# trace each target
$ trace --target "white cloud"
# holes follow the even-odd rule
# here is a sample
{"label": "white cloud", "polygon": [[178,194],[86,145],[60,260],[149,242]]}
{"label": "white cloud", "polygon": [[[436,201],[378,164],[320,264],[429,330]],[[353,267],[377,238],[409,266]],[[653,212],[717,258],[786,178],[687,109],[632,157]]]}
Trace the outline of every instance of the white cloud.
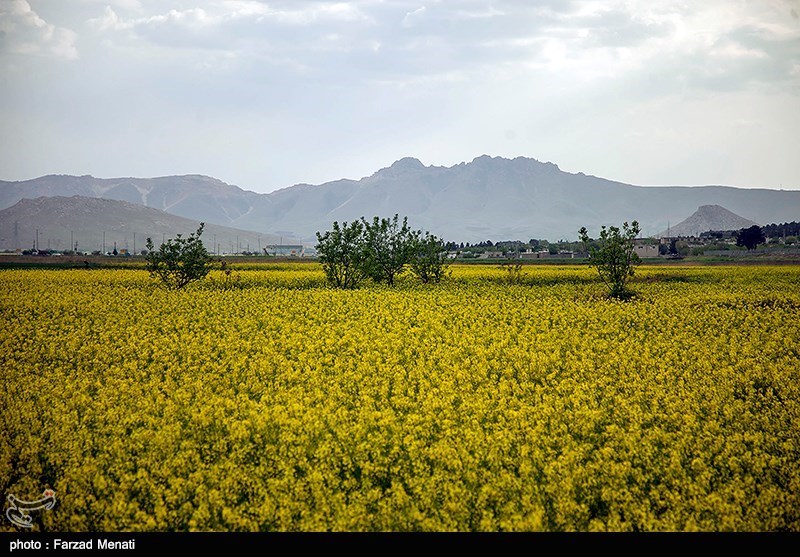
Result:
{"label": "white cloud", "polygon": [[165,25],[189,27],[212,27],[240,20],[249,20],[255,22],[269,22],[288,25],[309,25],[315,23],[365,21],[370,20],[358,7],[346,2],[315,4],[297,9],[276,9],[267,4],[253,0],[225,0],[203,7],[190,8],[181,10],[175,9],[145,17],[123,19],[109,6],[105,7],[104,16],[89,20],[93,25],[102,30],[118,30]]}
{"label": "white cloud", "polygon": [[710,48],[708,54],[713,57],[732,59],[763,59],[768,58],[767,53],[760,49],[748,48],[728,38],[723,38]]}
{"label": "white cloud", "polygon": [[295,7],[288,9],[273,8],[270,4],[264,3],[254,0],[222,0],[220,14],[222,19],[226,19],[242,17],[253,17],[268,18],[283,23],[298,25],[303,25],[317,22],[332,21],[364,21],[369,19],[360,8],[352,2],[314,3],[300,8],[295,6],[305,4],[301,1],[288,4]]}
{"label": "white cloud", "polygon": [[131,28],[133,25],[133,21],[123,22],[116,13],[111,6],[106,6],[103,15],[97,18],[93,18],[89,20],[89,24],[100,31],[115,30],[119,30]]}
{"label": "white cloud", "polygon": [[420,20],[424,17],[427,11],[426,6],[422,6],[412,11],[407,12],[405,16],[402,21],[402,25],[405,27],[413,27]]}
{"label": "white cloud", "polygon": [[0,51],[18,54],[39,55],[49,55],[61,58],[70,59],[78,59],[78,52],[75,44],[78,37],[76,33],[70,29],[57,26],[47,22],[34,11],[26,0],[4,0],[0,5]]}
{"label": "white cloud", "polygon": [[209,15],[203,8],[196,8],[184,10],[171,10],[163,14],[159,14],[147,17],[127,19],[121,18],[110,6],[106,6],[103,15],[89,20],[89,24],[102,31],[112,30],[116,31],[132,29],[139,27],[149,27],[176,26],[190,28],[198,28],[209,27],[219,23],[219,18]]}
{"label": "white cloud", "polygon": [[455,17],[467,19],[486,19],[506,15],[506,12],[497,9],[492,5],[490,4],[481,10],[458,9],[455,13]]}
{"label": "white cloud", "polygon": [[89,4],[101,4],[107,6],[115,7],[126,10],[135,11],[141,11],[144,7],[142,1],[138,0],[82,0],[82,2]]}

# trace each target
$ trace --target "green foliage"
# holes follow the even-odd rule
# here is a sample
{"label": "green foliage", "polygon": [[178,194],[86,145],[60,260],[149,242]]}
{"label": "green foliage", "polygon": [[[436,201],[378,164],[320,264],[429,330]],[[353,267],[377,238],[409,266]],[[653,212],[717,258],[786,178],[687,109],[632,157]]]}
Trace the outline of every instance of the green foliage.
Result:
{"label": "green foliage", "polygon": [[736,234],[736,246],[746,247],[749,250],[753,250],[759,245],[765,243],[766,240],[765,235],[761,227],[757,225],[753,225],[753,226],[739,230]]}
{"label": "green foliage", "polygon": [[448,257],[445,243],[439,238],[427,232],[423,233],[415,232],[411,241],[411,249],[410,266],[412,273],[418,277],[423,283],[439,283],[446,275],[448,266],[451,261]]}
{"label": "green foliage", "polygon": [[348,289],[357,287],[367,276],[367,263],[368,259],[365,244],[364,227],[361,221],[345,222],[340,226],[338,222],[334,221],[331,230],[322,234],[316,233],[318,241],[316,248],[328,282],[336,287]]}
{"label": "green foliage", "polygon": [[[634,274],[634,266],[641,261],[634,251],[634,240],[640,232],[638,221],[633,221],[630,225],[624,221],[622,229],[614,226],[601,228],[600,237],[598,241],[599,247],[590,246],[590,261],[597,270],[602,280],[610,289],[609,296],[620,299],[628,299],[632,294],[626,287],[628,281]],[[587,247],[591,242],[586,228],[582,227],[579,231],[579,238]]]}
{"label": "green foliage", "polygon": [[211,269],[212,259],[202,242],[201,237],[205,224],[201,222],[196,232],[191,234],[186,238],[182,238],[181,234],[177,234],[175,239],[169,239],[156,250],[151,238],[147,237],[146,244],[147,249],[146,262],[146,267],[152,277],[160,279],[163,285],[172,289],[181,289],[193,282],[204,278]]}
{"label": "green foliage", "polygon": [[364,243],[367,257],[366,264],[366,274],[376,282],[385,282],[392,287],[395,277],[402,273],[406,265],[410,262],[412,254],[414,234],[408,225],[406,216],[400,223],[398,213],[392,219],[375,217],[370,222],[361,217],[364,228]]}
{"label": "green foliage", "polygon": [[383,282],[392,287],[397,277],[408,267],[424,283],[436,283],[446,276],[448,263],[447,246],[442,240],[428,232],[413,230],[408,226],[407,217],[400,220],[396,213],[393,218],[374,217],[370,222],[363,218],[349,224],[345,222],[342,226],[334,222],[331,230],[324,233],[317,232],[318,243],[316,247],[329,284],[341,288],[354,288],[367,278],[377,283]]}

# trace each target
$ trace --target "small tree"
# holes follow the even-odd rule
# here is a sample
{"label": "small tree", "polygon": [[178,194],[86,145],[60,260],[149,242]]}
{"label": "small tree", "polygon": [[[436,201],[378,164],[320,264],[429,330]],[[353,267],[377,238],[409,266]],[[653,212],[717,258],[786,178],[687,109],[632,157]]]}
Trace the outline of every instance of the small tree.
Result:
{"label": "small tree", "polygon": [[[628,299],[631,294],[626,287],[628,281],[634,274],[634,266],[641,262],[634,250],[634,239],[638,236],[640,229],[637,221],[633,221],[630,225],[624,221],[622,229],[614,226],[607,228],[603,226],[600,233],[599,247],[590,247],[590,262],[597,270],[602,280],[610,288],[610,296],[620,299]],[[580,241],[589,246],[590,240],[586,228],[582,227],[579,232]]]}
{"label": "small tree", "polygon": [[410,262],[413,248],[413,240],[414,234],[408,225],[406,216],[400,224],[399,217],[396,213],[392,219],[374,217],[371,223],[362,218],[364,229],[365,247],[367,256],[366,269],[369,276],[377,282],[385,281],[389,286],[393,286],[395,277],[401,273],[406,265]]}
{"label": "small tree", "polygon": [[759,245],[765,243],[766,240],[765,235],[761,227],[757,225],[754,225],[748,228],[744,228],[736,232],[736,246],[746,247],[749,250],[754,250]]}
{"label": "small tree", "polygon": [[337,288],[355,288],[366,276],[366,264],[367,256],[364,243],[364,228],[361,222],[355,221],[350,223],[344,222],[341,226],[335,221],[332,226],[332,230],[327,231],[323,234],[316,233],[318,241],[316,248],[328,282]]}
{"label": "small tree", "polygon": [[411,241],[411,254],[410,263],[411,271],[424,283],[438,283],[446,276],[449,260],[445,243],[437,237],[427,232],[415,232]]}
{"label": "small tree", "polygon": [[169,239],[156,250],[151,238],[147,238],[146,243],[147,253],[146,257],[147,269],[152,277],[160,279],[167,288],[180,289],[194,281],[204,278],[210,270],[212,261],[200,238],[205,224],[201,222],[196,232],[191,234],[186,238],[182,238],[181,234],[177,234],[175,239]]}

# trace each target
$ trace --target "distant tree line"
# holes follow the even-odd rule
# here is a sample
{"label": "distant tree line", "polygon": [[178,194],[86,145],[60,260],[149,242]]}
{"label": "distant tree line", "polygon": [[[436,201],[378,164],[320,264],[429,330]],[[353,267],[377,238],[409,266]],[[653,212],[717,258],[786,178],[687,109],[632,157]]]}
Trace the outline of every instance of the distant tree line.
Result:
{"label": "distant tree line", "polygon": [[362,219],[344,223],[333,222],[331,230],[316,234],[318,242],[316,248],[328,282],[333,286],[347,289],[356,287],[367,279],[392,286],[398,276],[408,269],[423,283],[439,282],[445,275],[448,263],[447,244],[439,238],[426,231],[410,229],[406,216],[401,221],[396,213],[392,219],[375,217],[371,220]]}
{"label": "distant tree line", "polygon": [[[793,221],[789,223],[774,224],[776,223],[766,225],[760,228],[766,239],[779,239],[800,236],[800,222]],[[709,231],[701,233],[699,237],[702,239],[726,239],[735,238],[746,228],[735,230],[727,230]]]}
{"label": "distant tree line", "polygon": [[737,230],[710,231],[700,234],[700,238],[707,241],[720,240],[735,240],[736,245],[742,247],[752,250],[765,243],[769,240],[771,244],[783,243],[792,244],[796,243],[798,235],[800,235],[800,223],[793,221],[790,223],[770,224],[763,227],[755,225]]}
{"label": "distant tree line", "polygon": [[781,238],[791,236],[795,237],[800,236],[800,222],[793,221],[789,223],[775,224],[770,224],[763,227],[764,235],[768,238]]}

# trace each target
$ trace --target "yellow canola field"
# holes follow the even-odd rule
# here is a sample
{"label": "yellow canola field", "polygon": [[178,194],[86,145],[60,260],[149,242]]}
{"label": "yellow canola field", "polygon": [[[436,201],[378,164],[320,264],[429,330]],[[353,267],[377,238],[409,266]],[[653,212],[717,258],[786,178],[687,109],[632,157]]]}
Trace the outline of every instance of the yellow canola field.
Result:
{"label": "yellow canola field", "polygon": [[[239,272],[236,281],[218,273],[181,292],[161,290],[142,270],[0,270],[0,482],[2,494],[33,501],[48,487],[56,490],[56,509],[31,512],[40,530],[800,530],[800,267],[753,267],[639,268],[634,284],[635,302],[608,301],[594,271],[585,267],[524,267],[516,283],[499,267],[454,267],[451,279],[439,285],[419,285],[407,278],[394,288],[368,286],[351,292],[327,289],[319,266],[287,265]],[[3,516],[1,529],[15,529]]]}

